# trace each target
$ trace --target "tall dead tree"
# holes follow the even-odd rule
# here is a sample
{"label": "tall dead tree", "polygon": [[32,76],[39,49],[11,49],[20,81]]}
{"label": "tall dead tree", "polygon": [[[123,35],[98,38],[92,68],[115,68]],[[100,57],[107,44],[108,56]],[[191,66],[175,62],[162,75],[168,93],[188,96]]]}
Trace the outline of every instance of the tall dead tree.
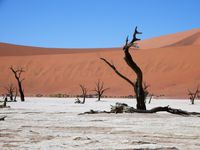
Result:
{"label": "tall dead tree", "polygon": [[11,101],[13,101],[14,94],[15,88],[13,84],[12,83],[10,84],[9,85],[5,87],[6,93],[10,98]]}
{"label": "tall dead tree", "polygon": [[87,89],[88,88],[84,87],[85,86],[80,84],[79,86],[80,86],[82,93],[81,97],[83,97],[83,101],[81,101],[77,96],[76,99],[75,103],[84,104],[85,102],[85,101],[87,94]]}
{"label": "tall dead tree", "polygon": [[132,70],[136,75],[136,81],[132,81],[119,72],[114,65],[107,61],[106,59],[102,58],[101,59],[109,66],[114,70],[116,74],[129,83],[133,88],[136,95],[136,102],[137,100],[136,108],[140,110],[146,110],[145,100],[146,98],[145,92],[143,86],[143,75],[142,71],[138,65],[133,61],[132,57],[129,52],[130,48],[132,47],[136,47],[136,43],[135,42],[139,40],[141,40],[136,37],[137,34],[142,34],[142,33],[137,31],[137,27],[136,26],[135,31],[133,34],[133,37],[131,41],[129,43],[128,37],[127,35],[126,42],[123,48],[124,54],[124,59],[127,64]]}
{"label": "tall dead tree", "polygon": [[104,88],[104,82],[99,80],[98,81],[96,84],[96,86],[94,90],[95,91],[98,98],[98,100],[99,102],[104,92],[110,88]]}
{"label": "tall dead tree", "polygon": [[21,67],[17,69],[14,69],[11,65],[10,70],[13,72],[18,84],[18,88],[20,95],[21,101],[25,101],[24,91],[22,87],[22,82],[24,81],[24,77],[23,79],[21,79],[21,75],[24,71],[25,72],[23,68]]}
{"label": "tall dead tree", "polygon": [[191,92],[189,89],[188,92],[189,98],[191,102],[191,104],[194,104],[195,99],[198,98],[199,98],[199,92],[200,94],[199,88],[198,86],[195,92]]}

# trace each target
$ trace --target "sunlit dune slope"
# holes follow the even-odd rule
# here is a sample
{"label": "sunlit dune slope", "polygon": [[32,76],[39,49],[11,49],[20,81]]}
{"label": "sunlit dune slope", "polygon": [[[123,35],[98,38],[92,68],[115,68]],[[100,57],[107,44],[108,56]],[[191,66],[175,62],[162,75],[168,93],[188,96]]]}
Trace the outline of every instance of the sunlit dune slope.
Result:
{"label": "sunlit dune slope", "polygon": [[160,48],[168,46],[176,46],[193,45],[199,45],[200,43],[200,30],[198,27],[197,29],[189,30],[184,32],[180,32],[178,33],[166,35],[153,38],[152,38],[138,42],[141,49],[158,48]]}
{"label": "sunlit dune slope", "polygon": [[[119,96],[134,95],[132,87],[125,81],[116,75],[100,58],[103,57],[113,63],[119,71],[132,80],[135,80],[135,75],[129,67],[128,67],[123,59],[123,52],[120,48],[102,49],[77,50],[76,53],[72,52],[64,52],[56,53],[52,51],[52,53],[40,53],[39,52],[33,54],[23,55],[16,54],[17,52],[7,55],[0,56],[0,83],[1,87],[0,90],[2,94],[5,91],[3,87],[11,82],[15,83],[14,77],[9,68],[11,66],[23,66],[26,71],[24,74],[25,81],[23,82],[26,95],[31,95],[42,94],[47,95],[59,93],[65,93],[71,95],[81,94],[79,87],[79,84],[84,84],[92,95],[95,83],[98,79],[104,81],[106,87],[110,88],[105,94],[109,96]],[[179,39],[179,42],[176,37],[174,42],[169,42],[161,48],[153,48],[136,50],[132,49],[130,51],[132,54],[133,58],[143,70],[145,82],[150,85],[149,90],[152,93],[156,95],[164,95],[171,98],[180,98],[187,97],[187,89],[195,89],[200,82],[200,50],[198,29],[190,31],[194,33]],[[1,53],[4,53],[5,49],[0,48]],[[159,38],[157,38],[158,44],[159,46]]]}

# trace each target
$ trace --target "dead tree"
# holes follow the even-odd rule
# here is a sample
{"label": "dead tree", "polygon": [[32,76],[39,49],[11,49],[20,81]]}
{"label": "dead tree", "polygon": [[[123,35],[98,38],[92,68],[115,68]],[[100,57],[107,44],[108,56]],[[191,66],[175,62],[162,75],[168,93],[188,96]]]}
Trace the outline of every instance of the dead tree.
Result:
{"label": "dead tree", "polygon": [[85,101],[87,94],[87,89],[88,88],[84,87],[85,86],[80,84],[79,86],[80,86],[82,93],[81,97],[83,97],[83,101],[81,101],[77,96],[76,99],[75,103],[84,104],[85,102]]}
{"label": "dead tree", "polygon": [[13,84],[12,83],[10,84],[9,85],[5,87],[6,92],[7,90],[7,95],[9,96],[11,101],[13,101],[14,94],[15,88]]}
{"label": "dead tree", "polygon": [[191,104],[194,104],[195,99],[198,98],[199,98],[199,92],[200,94],[199,88],[198,86],[195,92],[191,92],[189,89],[188,92],[189,98],[191,102]]}
{"label": "dead tree", "polygon": [[123,75],[117,70],[115,66],[106,60],[107,59],[101,58],[101,59],[114,70],[116,74],[129,83],[133,88],[136,95],[137,105],[136,103],[136,108],[140,110],[146,110],[145,99],[146,98],[145,93],[143,86],[143,75],[142,71],[138,65],[133,61],[132,57],[129,52],[130,48],[132,47],[136,47],[136,43],[135,42],[139,40],[141,40],[136,37],[137,34],[141,34],[141,32],[138,32],[136,26],[133,36],[132,40],[129,43],[128,37],[126,38],[126,42],[123,48],[124,54],[124,59],[127,64],[132,70],[136,75],[136,81],[132,81]]}
{"label": "dead tree", "polygon": [[21,79],[21,75],[24,71],[25,72],[23,68],[20,67],[19,69],[15,69],[11,66],[10,68],[12,72],[13,72],[18,84],[18,88],[20,95],[21,101],[25,101],[24,91],[22,87],[22,81],[24,81],[24,79],[25,78]]}
{"label": "dead tree", "polygon": [[95,91],[98,98],[98,100],[99,102],[104,92],[110,88],[104,88],[104,84],[103,80],[102,83],[99,79],[98,82],[97,81],[96,86],[94,90]]}
{"label": "dead tree", "polygon": [[6,108],[7,106],[7,95],[5,95],[3,104],[1,106],[0,104],[0,108]]}
{"label": "dead tree", "polygon": [[128,38],[127,36],[126,43],[123,48],[125,56],[124,59],[127,64],[133,71],[136,75],[136,82],[132,81],[118,71],[115,66],[103,58],[101,58],[106,64],[114,70],[116,74],[129,83],[133,88],[135,92],[136,96],[137,103],[136,105],[136,109],[133,107],[128,106],[127,104],[121,103],[116,103],[116,105],[115,106],[111,106],[111,110],[109,111],[100,111],[90,110],[90,111],[79,114],[79,115],[88,114],[109,113],[153,113],[165,111],[166,112],[179,115],[187,116],[196,115],[200,117],[200,112],[190,112],[179,109],[172,108],[168,106],[162,107],[156,107],[149,110],[146,110],[146,108],[145,99],[148,93],[147,88],[149,86],[143,85],[143,74],[141,70],[137,64],[133,61],[132,57],[129,52],[129,49],[136,46],[135,42],[139,40],[141,40],[136,38],[136,35],[141,33],[137,31],[137,26],[133,35],[133,40],[132,38],[131,42],[128,42]]}

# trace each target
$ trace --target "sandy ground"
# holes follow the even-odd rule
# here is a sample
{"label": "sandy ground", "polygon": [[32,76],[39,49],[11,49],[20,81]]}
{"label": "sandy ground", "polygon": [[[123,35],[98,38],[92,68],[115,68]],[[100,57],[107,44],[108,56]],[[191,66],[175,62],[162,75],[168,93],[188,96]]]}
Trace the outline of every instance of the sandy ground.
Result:
{"label": "sandy ground", "polygon": [[[45,149],[51,150],[68,149],[72,150],[79,149],[127,149],[140,149],[144,148],[157,149],[155,148],[168,149],[195,150],[200,149],[200,117],[185,117],[166,113],[148,114],[107,114],[85,115],[77,115],[80,113],[91,109],[100,110],[109,110],[110,105],[114,104],[119,101],[124,102],[130,105],[136,105],[133,99],[104,99],[100,102],[96,102],[96,99],[87,99],[85,104],[74,104],[74,98],[61,99],[51,98],[27,98],[26,102],[9,103],[11,108],[0,109],[0,116],[6,115],[7,117],[4,121],[0,121],[0,149],[5,150],[9,149],[13,150],[38,149],[44,150]],[[184,109],[190,111],[200,111],[200,101],[196,101],[195,105],[190,104],[189,100],[159,100],[153,99],[151,104],[147,104],[148,109],[157,106],[164,106],[169,105],[172,107]]]}

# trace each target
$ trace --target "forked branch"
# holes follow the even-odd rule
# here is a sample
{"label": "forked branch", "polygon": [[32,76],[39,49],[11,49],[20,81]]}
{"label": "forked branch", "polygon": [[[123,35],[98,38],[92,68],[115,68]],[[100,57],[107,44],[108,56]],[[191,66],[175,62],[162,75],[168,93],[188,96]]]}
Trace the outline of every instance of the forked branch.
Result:
{"label": "forked branch", "polygon": [[104,58],[99,58],[102,60],[115,71],[116,74],[126,81],[134,87],[134,83],[122,74],[118,71],[114,65],[113,65]]}

